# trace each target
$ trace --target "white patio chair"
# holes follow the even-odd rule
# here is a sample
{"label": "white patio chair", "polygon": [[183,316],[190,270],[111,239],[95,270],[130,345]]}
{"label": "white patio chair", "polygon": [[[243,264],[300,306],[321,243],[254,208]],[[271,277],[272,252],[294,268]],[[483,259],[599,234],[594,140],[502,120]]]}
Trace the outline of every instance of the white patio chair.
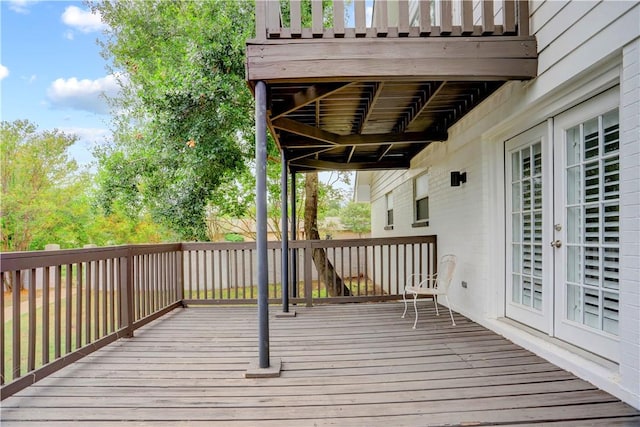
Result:
{"label": "white patio chair", "polygon": [[437,315],[439,316],[437,298],[439,295],[445,297],[449,311],[453,327],[455,323],[452,313],[447,295],[448,290],[452,280],[456,266],[457,258],[455,255],[444,255],[441,259],[439,264],[437,273],[429,275],[423,274],[413,274],[409,276],[403,293],[404,311],[402,317],[404,319],[407,311],[407,294],[413,295],[413,300],[415,315],[415,319],[413,329],[416,329],[418,319],[417,300],[419,295],[430,296],[433,298]]}

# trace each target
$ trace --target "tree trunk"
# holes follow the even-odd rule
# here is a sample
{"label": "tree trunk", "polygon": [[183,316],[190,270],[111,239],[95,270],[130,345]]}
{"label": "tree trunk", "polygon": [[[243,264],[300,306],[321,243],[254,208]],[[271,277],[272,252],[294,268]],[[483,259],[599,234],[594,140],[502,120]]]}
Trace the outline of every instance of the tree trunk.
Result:
{"label": "tree trunk", "polygon": [[[330,296],[350,296],[351,293],[348,287],[344,285],[342,278],[337,273],[333,265],[327,258],[325,250],[321,248],[314,248],[312,257],[318,273],[318,277],[325,285]],[[318,178],[317,172],[306,173],[305,186],[305,198],[304,225],[306,238],[310,240],[319,240],[320,238],[317,223]]]}

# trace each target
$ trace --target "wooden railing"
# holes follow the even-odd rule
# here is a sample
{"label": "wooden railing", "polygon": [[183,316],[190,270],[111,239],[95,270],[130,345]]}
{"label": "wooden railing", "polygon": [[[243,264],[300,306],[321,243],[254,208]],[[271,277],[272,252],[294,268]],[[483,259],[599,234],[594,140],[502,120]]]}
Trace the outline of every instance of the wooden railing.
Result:
{"label": "wooden railing", "polygon": [[[379,301],[398,298],[409,275],[413,273],[429,273],[435,271],[437,255],[436,236],[338,240],[307,240],[290,242],[289,300],[293,303],[310,305],[331,302]],[[257,294],[257,260],[255,243],[183,243],[184,259],[184,303],[191,304],[256,303]],[[271,303],[277,303],[282,299],[281,274],[281,247],[279,242],[268,242],[269,299]],[[319,277],[312,257],[313,251],[321,248],[326,254],[325,263],[333,266],[337,274],[327,278]],[[328,285],[335,285],[335,280],[344,280],[344,285],[349,288],[351,296],[332,296],[327,289],[327,281],[334,281]]]}
{"label": "wooden railing", "polygon": [[[374,0],[372,17],[367,19],[366,0],[335,0],[325,10],[322,0],[290,0],[287,7],[282,8],[280,0],[256,1],[256,41],[271,39],[312,38],[401,37],[501,36],[506,35],[529,36],[529,18],[528,1],[499,0]],[[310,21],[304,18],[304,14],[310,7],[311,11]]]}
{"label": "wooden railing", "polygon": [[0,294],[0,348],[0,381],[2,385],[2,399],[121,337],[131,337],[134,330],[178,306],[182,298],[182,261],[180,244],[144,245],[68,250],[3,253],[0,259],[3,290]]}
{"label": "wooden railing", "polygon": [[[121,337],[132,337],[134,330],[180,306],[191,304],[255,304],[257,300],[257,259],[255,243],[187,243],[5,253],[0,254],[0,274],[4,288],[0,295],[0,366],[1,400]],[[410,274],[435,272],[437,255],[436,236],[379,239],[289,241],[289,298],[291,303],[309,305],[334,302],[376,301],[398,299]],[[281,242],[268,242],[269,297],[272,303],[279,303],[282,297]],[[326,253],[325,263],[334,265],[337,276],[319,277],[311,255],[319,249]],[[349,290],[350,296],[332,296],[327,290],[327,282],[339,280],[339,276]]]}

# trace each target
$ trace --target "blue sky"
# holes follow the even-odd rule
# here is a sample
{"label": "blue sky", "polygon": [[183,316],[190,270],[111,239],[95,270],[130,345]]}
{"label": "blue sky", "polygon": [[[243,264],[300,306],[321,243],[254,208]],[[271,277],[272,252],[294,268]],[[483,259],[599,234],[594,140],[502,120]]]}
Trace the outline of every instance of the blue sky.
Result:
{"label": "blue sky", "polygon": [[78,136],[79,140],[69,153],[83,165],[92,162],[91,148],[96,144],[104,142],[109,136],[109,121],[108,108],[102,94],[107,93],[112,95],[117,93],[117,84],[106,68],[107,63],[100,55],[100,49],[96,42],[103,28],[100,18],[91,14],[81,1],[21,1],[0,0],[0,119],[6,121],[26,119],[37,125],[39,130],[56,128]]}

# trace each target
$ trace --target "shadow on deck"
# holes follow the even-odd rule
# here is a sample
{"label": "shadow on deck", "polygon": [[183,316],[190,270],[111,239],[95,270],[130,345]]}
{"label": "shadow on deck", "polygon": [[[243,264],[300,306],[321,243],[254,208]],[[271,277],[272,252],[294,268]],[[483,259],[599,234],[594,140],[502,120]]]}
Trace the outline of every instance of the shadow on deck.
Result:
{"label": "shadow on deck", "polygon": [[411,330],[413,318],[401,319],[402,303],[324,305],[310,308],[296,306],[296,318],[275,318],[277,308],[273,306],[270,319],[271,357],[282,358],[283,368],[280,378],[244,379],[249,362],[257,357],[257,314],[254,306],[200,307],[177,309],[137,331],[133,339],[121,339],[2,401],[1,425],[73,425],[306,426],[387,426],[466,425],[555,425],[570,426],[603,425],[640,425],[640,413],[614,397],[457,314],[455,327],[451,326],[448,316],[436,317],[430,303],[423,304],[418,330]]}

